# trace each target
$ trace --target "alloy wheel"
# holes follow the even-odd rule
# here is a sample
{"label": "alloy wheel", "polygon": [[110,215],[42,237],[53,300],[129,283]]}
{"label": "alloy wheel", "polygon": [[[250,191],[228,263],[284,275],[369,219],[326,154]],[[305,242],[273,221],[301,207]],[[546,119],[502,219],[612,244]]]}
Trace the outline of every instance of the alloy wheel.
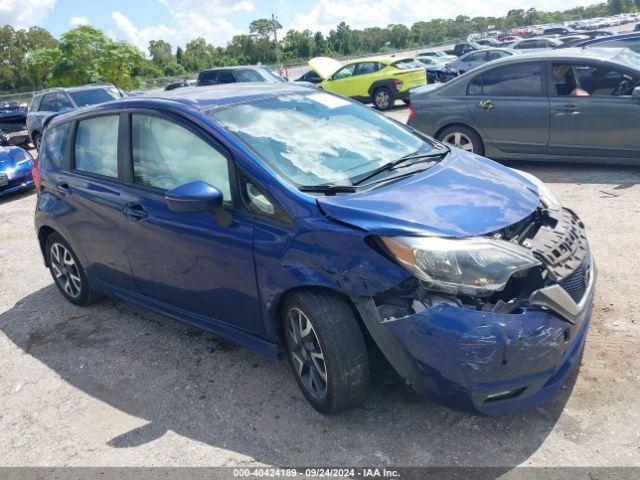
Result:
{"label": "alloy wheel", "polygon": [[79,297],[81,293],[81,276],[77,265],[69,250],[65,246],[60,243],[55,243],[51,245],[50,254],[50,260],[51,268],[54,274],[55,280],[64,292],[73,298]]}
{"label": "alloy wheel", "polygon": [[376,93],[376,105],[381,109],[385,109],[389,107],[391,100],[389,93],[385,90],[381,90]]}
{"label": "alloy wheel", "polygon": [[292,363],[297,374],[308,392],[313,396],[320,399],[325,396],[327,389],[327,371],[323,353],[313,326],[306,314],[299,309],[292,307],[287,316],[287,336]]}
{"label": "alloy wheel", "polygon": [[451,144],[463,150],[470,152],[474,152],[474,147],[472,142],[470,138],[466,135],[462,133],[458,132],[452,132],[443,138],[444,142]]}

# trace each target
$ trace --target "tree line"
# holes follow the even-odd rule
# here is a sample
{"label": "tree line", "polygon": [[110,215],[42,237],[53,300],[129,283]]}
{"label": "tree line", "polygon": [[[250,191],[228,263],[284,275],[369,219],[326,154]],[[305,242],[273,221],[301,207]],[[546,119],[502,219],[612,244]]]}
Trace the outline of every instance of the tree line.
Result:
{"label": "tree line", "polygon": [[608,2],[556,12],[516,9],[510,11],[503,17],[470,17],[461,15],[453,19],[436,19],[416,22],[410,27],[400,24],[360,29],[353,29],[343,21],[328,33],[290,30],[275,44],[274,31],[283,29],[277,21],[269,19],[257,19],[250,23],[248,34],[235,35],[225,47],[210,45],[201,37],[175,49],[163,39],[154,40],[149,43],[147,55],[128,43],[110,39],[102,31],[90,26],[80,26],[65,33],[58,40],[43,28],[33,27],[27,30],[17,30],[8,25],[0,28],[0,92],[30,91],[55,86],[66,86],[98,82],[110,82],[125,90],[138,87],[143,79],[150,78],[187,76],[208,67],[258,63],[272,65],[279,61],[286,63],[304,62],[313,56],[328,56],[341,57],[371,53],[379,53],[449,42],[491,29],[505,30],[516,27],[598,17],[640,10],[640,0],[608,0]]}

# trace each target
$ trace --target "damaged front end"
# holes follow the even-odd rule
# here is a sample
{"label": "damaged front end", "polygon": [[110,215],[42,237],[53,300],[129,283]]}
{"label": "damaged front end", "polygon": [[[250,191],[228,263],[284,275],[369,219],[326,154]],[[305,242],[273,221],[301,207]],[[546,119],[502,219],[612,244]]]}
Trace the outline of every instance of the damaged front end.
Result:
{"label": "damaged front end", "polygon": [[[498,245],[510,244],[504,250],[516,265],[506,276],[496,269],[485,278],[475,272],[475,284],[455,285],[445,279],[433,279],[424,265],[447,269],[459,276],[464,257],[447,255],[422,260],[422,268],[415,268],[415,276],[397,287],[368,299],[353,299],[370,333],[390,362],[407,382],[430,397],[464,408],[491,414],[514,412],[545,402],[556,392],[580,356],[591,314],[596,272],[583,224],[573,212],[567,209],[549,209],[542,204],[536,211],[518,223],[480,238]],[[388,242],[381,241],[381,251],[410,269],[411,260],[404,251],[390,251]],[[490,258],[480,248],[469,256],[475,265],[485,265],[491,271]],[[521,248],[527,255],[520,255]]]}

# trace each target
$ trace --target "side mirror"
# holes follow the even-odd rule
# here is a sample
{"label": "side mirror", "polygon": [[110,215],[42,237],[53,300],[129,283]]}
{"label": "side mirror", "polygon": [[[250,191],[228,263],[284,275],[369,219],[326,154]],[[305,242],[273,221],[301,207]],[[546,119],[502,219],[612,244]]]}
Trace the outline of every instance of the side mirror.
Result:
{"label": "side mirror", "polygon": [[193,213],[210,212],[217,208],[222,207],[223,201],[223,194],[216,188],[202,181],[196,181],[178,187],[170,191],[165,194],[165,199],[169,207],[173,212],[180,213]]}
{"label": "side mirror", "polygon": [[640,100],[640,86],[636,87],[635,87],[632,92],[632,99],[639,100]]}
{"label": "side mirror", "polygon": [[198,213],[209,212],[213,214],[220,226],[227,227],[232,223],[233,219],[232,215],[223,208],[223,195],[221,191],[207,183],[202,181],[196,181],[175,188],[165,194],[165,200],[172,212],[179,213]]}

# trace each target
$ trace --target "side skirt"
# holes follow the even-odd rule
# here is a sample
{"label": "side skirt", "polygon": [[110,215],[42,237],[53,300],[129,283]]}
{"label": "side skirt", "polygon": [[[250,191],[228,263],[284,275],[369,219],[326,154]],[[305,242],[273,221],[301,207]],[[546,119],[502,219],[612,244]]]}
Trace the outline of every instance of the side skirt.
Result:
{"label": "side skirt", "polygon": [[280,359],[281,353],[278,344],[266,340],[218,320],[181,309],[149,297],[112,285],[96,281],[93,288],[97,291],[106,295],[116,297],[152,311],[220,337],[275,359]]}

